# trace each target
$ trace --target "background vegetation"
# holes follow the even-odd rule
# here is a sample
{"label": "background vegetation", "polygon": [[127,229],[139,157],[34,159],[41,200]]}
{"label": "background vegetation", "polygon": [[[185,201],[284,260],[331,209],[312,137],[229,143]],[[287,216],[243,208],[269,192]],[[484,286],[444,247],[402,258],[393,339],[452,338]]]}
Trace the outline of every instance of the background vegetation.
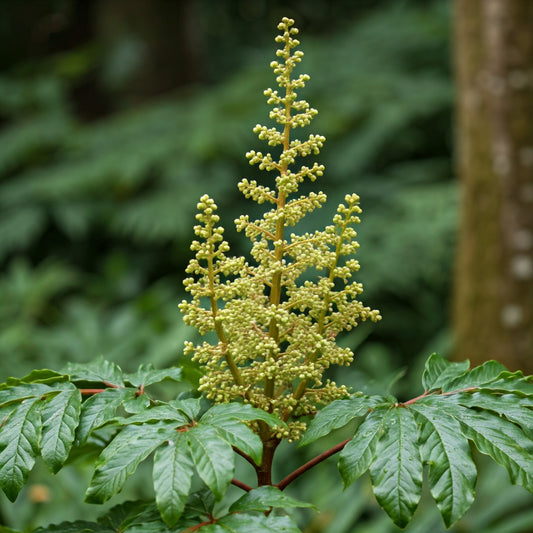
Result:
{"label": "background vegetation", "polygon": [[[421,360],[434,350],[446,355],[450,347],[448,321],[457,215],[456,188],[452,167],[452,83],[450,69],[450,6],[448,0],[270,1],[130,1],[22,0],[0,2],[0,270],[0,378],[23,374],[34,368],[59,368],[67,361],[89,361],[102,354],[131,372],[141,361],[170,366],[179,359],[183,340],[190,335],[178,311],[197,198],[206,192],[215,198],[236,252],[245,244],[231,229],[233,218],[251,208],[235,187],[241,176],[258,177],[243,155],[258,143],[250,129],[268,113],[262,90],[273,84],[269,70],[276,24],[282,15],[294,17],[304,37],[304,71],[312,76],[305,97],[320,112],[312,127],[328,139],[321,156],[327,171],[319,185],[329,196],[330,204],[306,224],[322,226],[346,192],[358,192],[364,211],[359,233],[361,272],[366,304],[381,311],[385,319],[377,325],[363,324],[342,341],[356,348],[357,364],[334,378],[369,393],[389,388],[402,397],[417,395],[412,380],[396,381],[403,373],[418,375]],[[318,469],[312,484],[300,479],[294,490],[318,503],[323,515],[301,514],[310,532],[361,533],[397,531],[371,498],[365,479],[342,494],[334,464]],[[2,522],[20,529],[63,519],[90,517],[95,509],[81,503],[91,467],[81,463],[52,479],[40,471],[13,507],[0,497]],[[496,467],[482,474],[476,504],[454,531],[515,532],[529,531],[531,497],[518,487],[508,488],[504,470]],[[440,518],[431,504],[422,507],[408,531],[441,531]],[[150,496],[142,486],[128,485],[122,499]]]}

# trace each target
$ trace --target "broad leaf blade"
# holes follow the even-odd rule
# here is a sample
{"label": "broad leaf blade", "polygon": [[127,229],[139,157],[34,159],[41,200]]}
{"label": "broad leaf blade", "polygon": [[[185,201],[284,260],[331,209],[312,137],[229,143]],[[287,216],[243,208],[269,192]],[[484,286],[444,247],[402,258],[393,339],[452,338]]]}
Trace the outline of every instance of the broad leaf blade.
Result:
{"label": "broad leaf blade", "polygon": [[474,500],[477,471],[471,456],[469,443],[461,431],[461,427],[457,420],[441,409],[437,409],[420,401],[414,404],[409,408],[415,412],[415,418],[420,425],[420,440],[422,460],[429,465],[428,477],[431,493],[435,500],[443,518],[445,524],[448,529],[460,519],[470,507]]}
{"label": "broad leaf blade", "polygon": [[446,402],[446,398],[435,397],[430,403],[438,408],[444,409],[461,423],[463,433],[474,442],[479,451],[490,456],[499,464],[505,467],[509,474],[512,483],[520,484],[533,493],[533,442],[523,432],[520,427],[499,416],[486,411],[475,411],[450,402]]}
{"label": "broad leaf blade", "polygon": [[125,400],[134,396],[135,392],[133,389],[117,388],[105,390],[88,398],[82,405],[79,425],[77,429],[76,436],[78,444],[82,444],[85,442],[92,431],[114,417],[117,409]]}
{"label": "broad leaf blade", "polygon": [[128,417],[117,417],[112,420],[122,425],[137,424],[141,424],[149,422],[164,421],[174,421],[176,426],[185,425],[190,423],[189,418],[184,415],[181,411],[179,411],[170,405],[158,405],[149,409],[146,409],[139,413]]}
{"label": "broad leaf blade", "polygon": [[385,430],[377,444],[374,461],[370,464],[370,472],[374,493],[379,504],[399,527],[404,527],[411,519],[418,505],[421,496],[423,476],[423,470],[417,440],[417,426],[413,416],[409,409],[401,408],[395,408],[388,411],[385,420]]}
{"label": "broad leaf blade", "polygon": [[345,488],[351,484],[365,472],[367,471],[374,458],[377,443],[384,429],[385,421],[389,408],[385,407],[376,407],[361,424],[357,430],[354,436],[346,445],[339,456],[338,467],[342,477]]}
{"label": "broad leaf blade", "polygon": [[449,384],[467,372],[469,368],[469,361],[459,362],[450,362],[438,354],[435,353],[430,356],[426,362],[422,378],[423,387],[426,391],[444,388]]}
{"label": "broad leaf blade", "polygon": [[58,524],[41,527],[34,531],[34,533],[115,533],[114,530],[102,526],[97,523],[80,520],[73,522],[65,522]]}
{"label": "broad leaf blade", "polygon": [[494,412],[501,416],[520,426],[529,437],[533,439],[533,398],[519,396],[514,394],[506,394],[496,395],[486,391],[467,394],[459,394],[453,397],[454,401],[465,407],[482,409]]}
{"label": "broad leaf blade", "polygon": [[332,431],[342,427],[355,418],[363,416],[371,409],[386,402],[385,398],[378,396],[355,396],[345,400],[337,400],[332,402],[319,412],[311,422],[301,441],[300,446],[308,444],[328,434]]}
{"label": "broad leaf blade", "polygon": [[188,399],[170,401],[169,404],[170,405],[185,415],[191,422],[197,420],[199,416],[201,409],[201,398],[186,398]]}
{"label": "broad leaf blade", "polygon": [[213,493],[216,499],[219,500],[223,497],[234,475],[234,460],[233,451],[229,443],[220,437],[215,428],[205,425],[198,425],[198,426],[186,432],[186,436],[191,456],[199,475],[208,487]]}
{"label": "broad leaf blade", "polygon": [[86,501],[90,503],[103,503],[121,490],[127,478],[134,473],[140,463],[145,459],[159,446],[166,440],[172,439],[175,435],[175,430],[172,425],[157,424],[141,426],[126,426],[103,451],[98,460],[96,469],[86,494]]}
{"label": "broad leaf blade", "polygon": [[295,523],[289,516],[281,516],[271,515],[267,517],[263,515],[237,513],[227,515],[218,520],[216,524],[203,527],[199,529],[200,532],[211,533],[302,533]]}
{"label": "broad leaf blade", "polygon": [[61,392],[52,398],[44,407],[42,411],[42,422],[43,420],[42,432],[41,453],[44,461],[53,473],[57,473],[67,459],[73,442],[75,437],[75,431],[78,424],[81,406],[81,392],[74,388],[71,390],[66,390]]}
{"label": "broad leaf blade", "polygon": [[201,420],[203,423],[218,424],[225,419],[245,421],[260,420],[272,427],[282,426],[286,427],[286,424],[273,415],[266,412],[261,409],[255,408],[248,404],[244,404],[233,402],[226,404],[220,404],[216,405],[210,409],[203,415]]}
{"label": "broad leaf blade", "polygon": [[177,367],[173,367],[159,370],[155,369],[151,363],[146,365],[140,365],[136,373],[125,376],[125,381],[136,387],[142,386],[146,387],[164,380],[169,379],[175,381],[182,381],[182,369]]}
{"label": "broad leaf blade", "polygon": [[220,424],[208,424],[215,427],[220,436],[230,444],[248,455],[254,460],[256,464],[260,465],[263,447],[260,437],[240,421],[227,419],[220,421]]}
{"label": "broad leaf blade", "polygon": [[69,380],[69,376],[49,369],[40,369],[38,370],[34,370],[22,378],[13,378],[11,377],[7,379],[6,383],[0,385],[0,390],[7,388],[11,388],[18,385],[31,383],[52,384],[60,382],[65,382]]}
{"label": "broad leaf blade", "polygon": [[72,381],[83,381],[99,383],[108,383],[117,386],[124,386],[122,371],[119,366],[112,362],[106,360],[101,357],[96,360],[88,364],[68,363],[65,368],[65,373],[70,374]]}
{"label": "broad leaf blade", "polygon": [[35,398],[21,403],[11,414],[0,430],[0,486],[10,501],[14,501],[27,480],[29,474],[34,465],[37,454],[41,429],[41,422],[40,411],[42,404]]}
{"label": "broad leaf blade", "polygon": [[176,440],[170,440],[156,451],[154,462],[153,475],[157,506],[164,521],[170,526],[174,526],[178,521],[185,507],[191,486],[191,481],[194,471],[194,466],[190,457],[186,440],[182,435]]}
{"label": "broad leaf blade", "polygon": [[488,384],[498,378],[501,374],[507,370],[504,365],[496,361],[490,360],[470,370],[459,377],[453,380],[448,384],[442,388],[444,392],[454,391],[467,388],[478,387]]}
{"label": "broad leaf blade", "polygon": [[0,407],[7,404],[28,399],[40,397],[46,394],[54,392],[59,389],[52,388],[44,384],[38,383],[29,383],[27,384],[22,384],[12,387],[7,387],[0,391]]}
{"label": "broad leaf blade", "polygon": [[272,508],[296,508],[313,507],[313,505],[308,503],[299,501],[287,495],[275,487],[271,486],[262,486],[245,494],[238,500],[232,504],[229,510],[231,512],[269,511]]}
{"label": "broad leaf blade", "polygon": [[526,397],[533,397],[533,376],[524,376],[521,371],[513,372],[506,371],[501,373],[497,379],[482,387],[479,389],[495,392],[507,392]]}

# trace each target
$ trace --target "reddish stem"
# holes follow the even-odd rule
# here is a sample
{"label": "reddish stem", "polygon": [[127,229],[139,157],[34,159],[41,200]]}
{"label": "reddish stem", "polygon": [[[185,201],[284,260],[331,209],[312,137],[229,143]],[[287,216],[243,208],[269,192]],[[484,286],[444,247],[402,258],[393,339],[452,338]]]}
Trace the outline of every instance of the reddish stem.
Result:
{"label": "reddish stem", "polygon": [[236,447],[232,446],[233,451],[242,457],[248,462],[256,469],[257,465],[253,458],[247,454]]}
{"label": "reddish stem", "polygon": [[402,407],[413,404],[424,397],[433,395],[444,396],[456,394],[463,392],[470,392],[478,389],[478,387],[468,387],[464,389],[460,389],[452,391],[445,392],[441,392],[435,391],[431,393],[428,391],[426,391],[421,395],[405,402],[400,403],[397,405]]}
{"label": "reddish stem", "polygon": [[275,486],[281,490],[282,490],[292,482],[308,470],[312,468],[316,465],[338,452],[342,450],[351,439],[348,439],[317,456],[300,467],[287,476],[280,482]]}
{"label": "reddish stem", "polygon": [[216,523],[216,519],[211,515],[209,515],[209,520],[196,525],[190,527],[186,529],[183,533],[191,533],[197,530],[206,525],[212,524]]}
{"label": "reddish stem", "polygon": [[97,394],[102,392],[106,390],[107,389],[79,389],[82,395],[88,395]]}
{"label": "reddish stem", "polygon": [[247,492],[248,492],[254,489],[250,486],[234,478],[233,478],[231,482],[231,484],[232,484],[238,487]]}

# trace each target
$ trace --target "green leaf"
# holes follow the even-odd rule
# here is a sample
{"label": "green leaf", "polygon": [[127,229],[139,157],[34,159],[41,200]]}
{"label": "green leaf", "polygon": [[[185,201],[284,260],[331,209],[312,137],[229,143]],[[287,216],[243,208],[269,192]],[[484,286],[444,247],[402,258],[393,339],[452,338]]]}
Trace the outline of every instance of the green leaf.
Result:
{"label": "green leaf", "polygon": [[515,394],[521,396],[533,397],[533,376],[524,376],[521,371],[511,372],[506,371],[501,373],[496,380],[492,381],[485,386],[479,387],[483,390],[487,390],[495,392],[506,392]]}
{"label": "green leaf", "polygon": [[179,519],[185,507],[191,486],[191,481],[194,471],[194,466],[190,457],[186,439],[182,435],[175,440],[170,440],[156,451],[153,470],[153,479],[157,505],[163,519],[169,526],[174,526]]}
{"label": "green leaf", "polygon": [[114,532],[143,533],[165,533],[170,531],[161,519],[159,512],[154,502],[146,501],[127,501],[112,508],[103,516],[98,519],[98,523]]}
{"label": "green leaf", "polygon": [[111,420],[122,425],[137,424],[142,424],[148,422],[165,421],[176,421],[176,427],[188,424],[191,422],[182,412],[167,404],[163,405],[158,405],[134,415],[127,417],[117,417]]}
{"label": "green leaf", "polygon": [[203,533],[298,533],[302,533],[295,523],[289,516],[279,516],[271,515],[267,517],[263,515],[247,514],[236,513],[227,515],[218,520],[216,524],[205,526],[198,530]]}
{"label": "green leaf", "polygon": [[487,391],[465,394],[460,394],[453,396],[453,400],[461,405],[470,408],[478,408],[494,412],[501,416],[520,426],[528,435],[531,439],[533,436],[533,398],[519,396],[514,394],[507,394],[497,395],[491,394]]}
{"label": "green leaf", "polygon": [[103,503],[121,490],[127,478],[134,473],[140,463],[145,459],[159,446],[166,440],[172,439],[176,433],[175,428],[171,425],[161,423],[159,424],[147,424],[143,426],[126,426],[102,452],[97,462],[97,467],[86,494],[86,502],[91,503]]}
{"label": "green leaf", "polygon": [[374,409],[365,419],[358,428],[354,436],[343,449],[339,457],[338,466],[340,472],[344,483],[345,488],[351,484],[363,474],[367,470],[374,459],[375,451],[377,443],[384,429],[385,419],[390,408],[385,406],[381,406]]}
{"label": "green leaf", "polygon": [[34,370],[27,375],[21,378],[9,378],[5,383],[0,385],[0,389],[10,388],[22,384],[32,383],[53,384],[59,382],[64,382],[69,380],[69,376],[49,369],[41,369],[39,370]]}
{"label": "green leaf", "polygon": [[248,404],[244,404],[234,402],[226,404],[218,404],[211,408],[202,417],[200,421],[210,423],[215,423],[219,426],[223,420],[236,420],[245,421],[260,420],[266,423],[271,427],[275,427],[279,426],[286,427],[286,424],[275,416],[261,409],[255,408]]}
{"label": "green leaf", "polygon": [[42,411],[42,430],[41,453],[44,461],[53,473],[57,473],[67,459],[73,442],[75,437],[75,431],[78,424],[81,407],[81,392],[77,389],[73,388],[72,390],[66,390],[61,392],[52,398],[44,407]]}
{"label": "green leaf", "polygon": [[1,526],[0,524],[0,533],[22,533],[19,531],[17,531],[4,526]]}
{"label": "green leaf", "polygon": [[496,361],[491,360],[486,362],[481,365],[470,370],[452,381],[441,389],[446,392],[481,386],[489,383],[499,377],[501,373],[507,370],[504,365]]}
{"label": "green leaf", "polygon": [[132,414],[138,414],[148,409],[151,404],[150,398],[145,393],[141,394],[136,393],[131,397],[126,399],[122,404],[125,411]]}
{"label": "green leaf", "polygon": [[80,420],[76,435],[77,443],[82,444],[86,441],[91,432],[113,418],[117,409],[126,399],[131,398],[135,395],[135,389],[115,388],[105,390],[88,398],[82,405],[80,415]]}
{"label": "green leaf", "polygon": [[162,381],[168,379],[175,381],[182,381],[182,369],[177,367],[173,367],[165,369],[156,370],[151,363],[146,365],[140,365],[136,373],[132,374],[127,374],[125,377],[125,381],[136,387],[144,386],[145,387]]}
{"label": "green leaf", "polygon": [[471,456],[469,443],[462,433],[460,424],[443,410],[419,401],[409,408],[415,413],[415,418],[420,425],[420,442],[422,459],[429,465],[428,477],[431,493],[435,500],[443,518],[445,524],[448,529],[459,520],[470,507],[474,500],[477,471]]}
{"label": "green leaf", "polygon": [[36,399],[27,400],[16,407],[0,430],[0,486],[10,501],[14,501],[27,480],[29,473],[33,467],[37,455],[41,428],[40,410],[43,405]]}
{"label": "green leaf", "polygon": [[209,515],[213,514],[214,507],[216,502],[212,493],[206,488],[190,494],[184,514],[184,516],[201,519],[206,519]]}
{"label": "green leaf", "polygon": [[182,413],[188,418],[190,422],[197,420],[201,409],[201,398],[186,398],[188,399],[170,401],[168,404],[175,408]]}
{"label": "green leaf", "polygon": [[249,428],[241,422],[236,420],[227,419],[220,421],[220,424],[214,422],[208,425],[215,427],[219,435],[230,444],[248,455],[259,465],[261,461],[263,446],[260,437]]}
{"label": "green leaf", "polygon": [[64,522],[60,524],[41,527],[34,531],[34,533],[115,533],[113,529],[106,528],[96,523],[79,520],[81,521],[69,522]]}
{"label": "green leaf", "polygon": [[459,362],[450,362],[438,354],[433,353],[426,362],[422,378],[423,387],[426,391],[443,388],[467,372],[469,367],[469,361]]}
{"label": "green leaf", "polygon": [[68,363],[63,371],[71,376],[71,381],[82,381],[100,383],[108,383],[117,386],[124,386],[122,371],[119,366],[112,362],[105,360],[102,356],[96,360],[90,363],[85,364],[73,363]]}
{"label": "green leaf", "polygon": [[417,426],[412,413],[407,409],[399,407],[390,410],[385,417],[384,432],[377,444],[374,461],[370,464],[370,472],[374,493],[378,502],[398,527],[404,527],[411,519],[418,505],[421,495],[423,476],[423,470],[417,440]]}
{"label": "green leaf", "polygon": [[328,434],[332,431],[342,427],[355,418],[363,416],[371,409],[385,402],[385,398],[378,396],[368,396],[354,396],[345,400],[335,400],[317,413],[315,417],[311,422],[300,443],[300,446],[306,445]]}
{"label": "green leaf", "polygon": [[233,512],[268,511],[272,508],[294,508],[315,507],[311,504],[297,500],[287,495],[277,488],[272,486],[263,486],[248,492],[231,505],[228,511]]}
{"label": "green leaf", "polygon": [[505,467],[509,474],[512,483],[520,484],[533,493],[533,442],[523,432],[520,427],[499,416],[486,411],[475,411],[450,402],[443,398],[436,397],[425,401],[439,409],[445,409],[447,413],[455,417],[460,422],[464,435],[473,441],[479,451],[490,456],[499,464]]}
{"label": "green leaf", "polygon": [[44,384],[36,383],[32,383],[28,384],[23,384],[9,388],[6,388],[0,391],[0,407],[6,404],[18,402],[32,398],[40,397],[44,395],[58,390],[59,389],[52,388]]}
{"label": "green leaf", "polygon": [[230,445],[218,435],[216,429],[207,425],[198,425],[198,426],[186,432],[186,436],[191,456],[199,475],[208,487],[213,493],[216,499],[219,500],[223,497],[234,475],[234,460],[233,451]]}

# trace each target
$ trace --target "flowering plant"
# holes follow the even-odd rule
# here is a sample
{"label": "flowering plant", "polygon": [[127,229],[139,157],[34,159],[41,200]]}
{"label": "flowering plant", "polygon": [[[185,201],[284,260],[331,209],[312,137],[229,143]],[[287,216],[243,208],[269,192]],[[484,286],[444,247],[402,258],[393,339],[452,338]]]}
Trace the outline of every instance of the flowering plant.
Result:
{"label": "flowering plant", "polygon": [[[322,176],[325,167],[318,163],[294,169],[297,158],[318,154],[325,138],[311,133],[304,142],[291,136],[296,128],[308,126],[317,111],[297,95],[310,76],[292,74],[302,57],[293,21],[285,17],[278,26],[279,60],[271,62],[280,90],[266,89],[271,117],[280,127],[255,126],[254,132],[279,152],[279,156],[252,151],[246,154],[251,164],[276,175],[273,188],[243,178],[238,187],[247,198],[272,207],[254,222],[243,214],[234,223],[252,241],[250,259],[229,256],[215,202],[206,194],[200,199],[190,262],[185,286],[191,297],[180,304],[186,322],[215,339],[196,345],[188,342],[184,351],[200,364],[203,373],[197,390],[164,402],[155,397],[150,386],[165,380],[184,381],[181,367],[158,370],[144,364],[133,375],[102,359],[86,365],[70,364],[62,371],[38,370],[0,385],[0,486],[8,498],[15,501],[39,455],[54,474],[76,455],[88,455],[87,444],[101,448],[85,500],[101,505],[122,490],[125,482],[153,452],[154,502],[127,502],[114,507],[95,522],[77,521],[37,529],[41,532],[194,532],[299,532],[299,527],[286,511],[294,507],[313,507],[284,493],[286,487],[326,459],[339,453],[338,466],[345,488],[368,470],[377,502],[400,528],[410,522],[421,497],[425,465],[429,487],[447,527],[458,521],[473,503],[477,472],[469,443],[507,469],[512,481],[533,492],[533,380],[492,361],[470,370],[468,362],[452,363],[433,353],[427,361],[422,378],[424,394],[402,402],[391,396],[368,396],[337,385],[323,376],[330,365],[350,365],[354,353],[335,342],[338,335],[365,320],[380,321],[381,315],[358,301],[363,287],[351,278],[360,266],[353,256],[358,247],[355,228],[361,212],[356,194],[348,194],[326,229],[300,235],[288,231],[327,200],[323,192],[296,196],[301,182]],[[351,437],[331,447],[276,482],[271,478],[275,453],[282,439],[304,446],[354,421],[359,422]],[[245,459],[256,472],[256,487],[235,478],[235,453]],[[245,492],[237,501],[227,502],[228,487],[233,484]]]}

